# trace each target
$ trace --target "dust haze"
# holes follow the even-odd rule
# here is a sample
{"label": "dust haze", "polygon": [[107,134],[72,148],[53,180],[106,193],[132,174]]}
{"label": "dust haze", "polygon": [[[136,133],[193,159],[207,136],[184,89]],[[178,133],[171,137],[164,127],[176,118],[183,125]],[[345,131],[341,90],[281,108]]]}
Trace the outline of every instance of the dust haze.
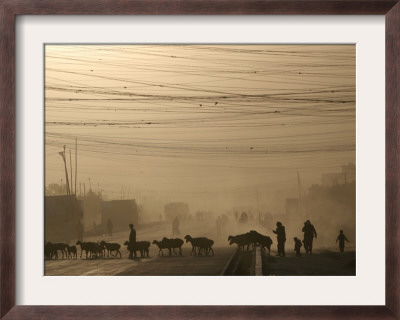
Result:
{"label": "dust haze", "polygon": [[[350,242],[348,246],[355,249],[356,211],[356,157],[355,45],[223,45],[201,44],[195,45],[45,45],[45,172],[46,198],[59,195],[75,195],[78,202],[83,232],[88,238],[107,234],[105,211],[111,212],[119,201],[128,201],[138,213],[133,219],[138,229],[159,224],[147,237],[151,240],[171,235],[171,224],[174,217],[179,216],[181,237],[187,234],[201,236],[207,233],[218,246],[229,246],[227,236],[255,230],[270,237],[274,242],[271,248],[276,249],[276,222],[280,221],[286,228],[287,246],[293,252],[293,237],[303,238],[302,229],[306,220],[310,220],[318,233],[314,248],[337,248],[336,239],[341,228]],[[128,235],[129,229],[125,219],[115,223],[114,229]],[[166,207],[171,204],[185,204],[169,216]],[[71,235],[67,240],[75,244],[76,237]],[[247,221],[240,220],[244,213]]]}

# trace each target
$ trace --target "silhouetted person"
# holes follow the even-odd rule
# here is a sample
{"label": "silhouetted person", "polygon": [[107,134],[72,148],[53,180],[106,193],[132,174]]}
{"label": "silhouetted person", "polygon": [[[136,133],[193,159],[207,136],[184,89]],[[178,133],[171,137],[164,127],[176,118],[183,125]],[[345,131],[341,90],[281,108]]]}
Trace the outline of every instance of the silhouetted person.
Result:
{"label": "silhouetted person", "polygon": [[239,220],[239,223],[243,224],[247,223],[248,217],[246,212],[242,212],[241,216]]}
{"label": "silhouetted person", "polygon": [[302,232],[304,232],[304,240],[303,240],[305,251],[310,254],[312,253],[313,239],[314,237],[317,238],[317,234],[315,229],[313,225],[311,224],[310,220],[308,220],[304,223],[304,227],[302,228]]}
{"label": "silhouetted person", "polygon": [[302,246],[302,244],[301,240],[296,237],[294,237],[295,246],[294,249],[295,253],[296,251],[296,256],[301,256],[300,250]]}
{"label": "silhouetted person", "polygon": [[107,223],[107,227],[108,233],[111,237],[112,235],[113,225],[111,219],[109,219]]}
{"label": "silhouetted person", "polygon": [[340,230],[340,234],[338,236],[336,240],[336,244],[339,240],[339,244],[340,252],[344,252],[345,242],[345,241],[349,242],[347,238],[343,233],[343,230]]}
{"label": "silhouetted person", "polygon": [[180,235],[180,232],[179,227],[180,223],[178,217],[175,217],[172,223],[172,235]]}
{"label": "silhouetted person", "polygon": [[285,245],[286,237],[285,228],[282,224],[281,222],[277,222],[276,225],[277,226],[276,230],[273,230],[274,233],[277,234],[277,244],[278,252],[277,256],[281,256],[284,257],[285,255]]}
{"label": "silhouetted person", "polygon": [[[130,229],[131,229],[129,237],[129,242],[131,243],[135,243],[136,241],[136,229],[135,231],[134,226],[133,224],[129,224]],[[133,251],[130,251],[129,259],[133,259]]]}

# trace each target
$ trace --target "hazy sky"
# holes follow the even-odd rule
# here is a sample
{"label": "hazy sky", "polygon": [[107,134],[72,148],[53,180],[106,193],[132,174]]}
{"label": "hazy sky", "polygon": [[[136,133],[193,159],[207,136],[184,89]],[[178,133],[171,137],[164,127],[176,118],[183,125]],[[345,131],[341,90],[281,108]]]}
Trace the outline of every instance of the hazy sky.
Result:
{"label": "hazy sky", "polygon": [[139,198],[152,195],[164,199],[225,206],[257,202],[273,197],[274,193],[297,188],[297,170],[305,187],[320,182],[321,173],[341,172],[341,165],[355,161],[355,45],[105,45],[47,45],[45,52],[45,123],[45,158],[46,184],[65,181],[64,164],[59,153],[66,144],[68,158],[71,149],[74,169],[75,139],[78,138],[78,194],[84,183],[89,189],[89,177],[93,189],[100,189],[111,199],[119,199],[123,196]]}

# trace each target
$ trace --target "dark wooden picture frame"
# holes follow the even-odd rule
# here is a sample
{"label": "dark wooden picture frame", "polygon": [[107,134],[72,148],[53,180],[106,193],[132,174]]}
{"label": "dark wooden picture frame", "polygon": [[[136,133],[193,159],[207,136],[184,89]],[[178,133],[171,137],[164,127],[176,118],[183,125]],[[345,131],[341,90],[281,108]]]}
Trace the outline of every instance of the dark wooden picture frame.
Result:
{"label": "dark wooden picture frame", "polygon": [[[0,303],[0,318],[9,319],[188,319],[357,319],[400,319],[400,213],[400,86],[400,5],[397,0],[247,0],[59,0],[1,0],[0,7],[0,76],[0,128],[1,132],[0,149],[0,251],[1,266]],[[386,302],[385,306],[15,306],[15,218],[15,188],[17,187],[15,177],[15,135],[16,129],[15,120],[15,24],[17,15],[51,15],[57,15],[195,15],[270,15],[322,15],[385,15],[386,21]]]}

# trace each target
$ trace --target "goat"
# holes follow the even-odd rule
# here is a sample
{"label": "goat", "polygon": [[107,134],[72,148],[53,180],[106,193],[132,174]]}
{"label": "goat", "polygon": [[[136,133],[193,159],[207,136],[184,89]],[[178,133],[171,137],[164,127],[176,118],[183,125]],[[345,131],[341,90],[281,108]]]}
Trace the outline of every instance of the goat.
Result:
{"label": "goat", "polygon": [[164,243],[161,241],[154,240],[153,243],[154,244],[156,244],[158,246],[159,250],[158,256],[160,256],[160,253],[163,257],[163,253],[162,249],[168,249],[165,244],[166,243]]}
{"label": "goat", "polygon": [[67,248],[68,257],[72,258],[74,255],[76,260],[77,258],[77,249],[75,245],[71,246],[68,245]]}
{"label": "goat", "polygon": [[100,242],[100,245],[102,248],[107,250],[107,258],[108,258],[110,254],[110,252],[113,257],[112,252],[114,251],[116,252],[114,256],[115,257],[119,254],[121,259],[122,256],[120,251],[121,245],[117,243],[106,243],[104,240]]}
{"label": "goat", "polygon": [[197,255],[196,254],[196,247],[198,250],[198,255],[201,255],[201,250],[203,250],[204,249],[206,256],[211,250],[213,255],[214,253],[212,247],[214,243],[214,241],[205,237],[192,238],[189,234],[184,237],[186,240],[186,242],[190,242],[192,245],[192,249],[191,254]]}
{"label": "goat", "polygon": [[173,239],[169,239],[165,237],[164,237],[161,242],[169,251],[169,255],[171,256],[171,248],[176,256],[178,254],[175,252],[175,248],[179,249],[179,255],[182,256],[182,250],[181,248],[184,243],[185,242],[181,239],[177,238]]}
{"label": "goat", "polygon": [[137,255],[136,252],[139,251],[140,251],[141,255],[141,257],[145,257],[145,256],[149,257],[149,252],[150,242],[146,241],[142,241],[132,242],[127,241],[123,244],[126,246],[127,246],[127,250],[129,250],[131,254],[133,253],[136,259]]}

